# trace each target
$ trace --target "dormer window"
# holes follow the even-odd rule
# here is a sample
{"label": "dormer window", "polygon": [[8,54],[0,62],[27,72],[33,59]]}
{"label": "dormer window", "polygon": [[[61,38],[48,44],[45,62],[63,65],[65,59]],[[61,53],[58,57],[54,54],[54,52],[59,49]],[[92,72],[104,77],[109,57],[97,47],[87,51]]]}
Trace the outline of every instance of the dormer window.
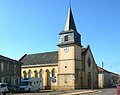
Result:
{"label": "dormer window", "polygon": [[65,43],[67,40],[68,42],[68,35],[64,36]]}

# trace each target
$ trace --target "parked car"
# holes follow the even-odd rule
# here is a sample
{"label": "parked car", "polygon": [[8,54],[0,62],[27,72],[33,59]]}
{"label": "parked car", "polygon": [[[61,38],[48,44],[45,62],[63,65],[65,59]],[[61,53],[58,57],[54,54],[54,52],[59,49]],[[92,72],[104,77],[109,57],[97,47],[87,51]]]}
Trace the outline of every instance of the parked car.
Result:
{"label": "parked car", "polygon": [[7,83],[0,83],[0,93],[5,93],[9,91],[7,85]]}

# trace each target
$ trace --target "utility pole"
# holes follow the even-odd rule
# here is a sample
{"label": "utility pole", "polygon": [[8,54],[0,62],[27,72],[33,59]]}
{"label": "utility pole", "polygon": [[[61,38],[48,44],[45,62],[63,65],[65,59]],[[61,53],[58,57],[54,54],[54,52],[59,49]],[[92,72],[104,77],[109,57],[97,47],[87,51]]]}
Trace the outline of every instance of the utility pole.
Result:
{"label": "utility pole", "polygon": [[[102,72],[102,84],[104,88],[104,69]],[[104,66],[104,65],[103,61],[102,64],[102,70]]]}
{"label": "utility pole", "polygon": [[102,70],[104,66],[104,65],[103,61],[102,64]]}

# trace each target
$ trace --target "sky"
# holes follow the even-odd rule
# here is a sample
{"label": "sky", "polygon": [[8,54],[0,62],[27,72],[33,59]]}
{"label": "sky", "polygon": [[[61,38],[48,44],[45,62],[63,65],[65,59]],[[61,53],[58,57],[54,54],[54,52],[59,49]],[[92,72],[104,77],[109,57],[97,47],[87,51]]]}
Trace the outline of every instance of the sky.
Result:
{"label": "sky", "polygon": [[[59,34],[62,30],[63,31],[66,19],[69,6],[69,0],[0,0],[0,55],[2,55],[13,59],[18,60],[25,54],[31,54],[44,52],[57,51],[58,49],[57,45],[58,43],[59,38]],[[90,45],[95,61],[98,66],[102,66],[102,61],[104,64],[104,69],[120,74],[120,20],[120,0],[71,0],[71,5],[74,18],[77,29],[80,34],[81,34],[82,38],[82,43],[83,47],[87,47],[87,45]]]}

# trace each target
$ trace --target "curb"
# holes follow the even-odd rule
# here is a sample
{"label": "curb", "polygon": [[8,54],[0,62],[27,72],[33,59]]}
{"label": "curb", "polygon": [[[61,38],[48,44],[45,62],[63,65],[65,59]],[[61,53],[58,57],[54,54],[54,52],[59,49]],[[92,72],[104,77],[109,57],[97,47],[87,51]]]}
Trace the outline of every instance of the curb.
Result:
{"label": "curb", "polygon": [[63,95],[71,95],[82,94],[93,93],[98,91],[96,90],[93,91],[89,90],[91,91],[87,91],[77,92],[70,93],[62,94]]}

